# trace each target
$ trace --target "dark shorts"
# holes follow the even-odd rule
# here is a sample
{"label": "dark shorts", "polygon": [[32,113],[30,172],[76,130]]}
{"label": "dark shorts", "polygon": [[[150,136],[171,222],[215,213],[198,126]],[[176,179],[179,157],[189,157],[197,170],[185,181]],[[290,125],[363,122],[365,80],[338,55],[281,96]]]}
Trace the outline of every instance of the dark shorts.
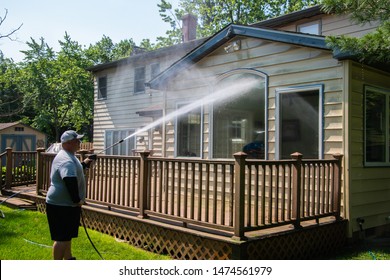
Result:
{"label": "dark shorts", "polygon": [[77,207],[59,206],[50,204],[46,204],[46,208],[47,216],[51,237],[52,240],[57,241],[69,241],[73,238],[78,237],[78,231],[80,223],[81,207]]}

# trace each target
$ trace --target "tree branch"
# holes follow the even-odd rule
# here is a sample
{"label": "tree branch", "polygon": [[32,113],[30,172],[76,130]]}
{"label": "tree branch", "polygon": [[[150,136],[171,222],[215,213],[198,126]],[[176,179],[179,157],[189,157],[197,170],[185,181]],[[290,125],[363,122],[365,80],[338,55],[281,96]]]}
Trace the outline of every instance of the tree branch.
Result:
{"label": "tree branch", "polygon": [[[8,38],[9,40],[13,41],[15,40],[10,37],[17,32],[23,25],[22,23],[19,27],[9,32],[10,33],[2,34],[0,32],[0,39],[4,38]],[[5,8],[5,13],[4,17],[0,17],[0,26],[4,23],[6,19],[8,14],[8,10],[6,9]]]}

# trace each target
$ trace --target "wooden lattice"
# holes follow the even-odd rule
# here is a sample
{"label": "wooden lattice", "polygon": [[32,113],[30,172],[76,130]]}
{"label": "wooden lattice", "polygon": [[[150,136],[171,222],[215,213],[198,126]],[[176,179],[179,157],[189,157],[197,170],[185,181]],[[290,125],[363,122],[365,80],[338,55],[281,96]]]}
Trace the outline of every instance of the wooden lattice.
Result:
{"label": "wooden lattice", "polygon": [[247,259],[314,259],[321,258],[338,250],[346,245],[346,220],[338,222],[306,228],[269,237],[258,240],[254,240],[248,243],[247,252]]}
{"label": "wooden lattice", "polygon": [[134,246],[142,248],[155,253],[168,255],[176,259],[231,259],[231,249],[230,245],[223,242],[202,237],[198,235],[184,231],[180,231],[172,229],[166,226],[163,226],[156,222],[151,223],[134,220],[124,216],[118,215],[113,215],[104,211],[98,211],[84,210],[83,213],[85,222],[88,227],[123,240]]}
{"label": "wooden lattice", "polygon": [[[197,260],[255,259],[315,259],[323,257],[343,247],[346,241],[346,220],[304,228],[260,237],[252,237],[245,241],[238,242],[226,237],[218,236],[164,224],[158,222],[104,210],[84,207],[83,216],[87,227],[123,240],[129,244],[159,254],[168,255],[174,259]],[[38,210],[45,213],[45,201],[41,198],[35,200]]]}

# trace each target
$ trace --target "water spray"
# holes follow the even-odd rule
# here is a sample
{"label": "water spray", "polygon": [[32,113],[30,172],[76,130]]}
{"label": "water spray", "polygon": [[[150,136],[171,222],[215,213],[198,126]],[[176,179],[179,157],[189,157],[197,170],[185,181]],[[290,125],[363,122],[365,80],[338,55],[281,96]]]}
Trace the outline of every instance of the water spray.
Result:
{"label": "water spray", "polygon": [[123,142],[128,138],[130,138],[129,136],[125,138],[120,140],[117,142],[104,149],[103,149],[96,154],[101,154],[105,152],[107,150]]}
{"label": "water spray", "polygon": [[258,80],[246,79],[241,79],[239,83],[235,83],[233,84],[218,90],[211,95],[206,96],[196,101],[184,106],[179,109],[174,111],[147,125],[135,132],[122,139],[106,148],[98,152],[97,154],[102,154],[107,150],[115,146],[120,144],[129,139],[139,134],[159,125],[176,117],[180,116],[193,110],[203,105],[207,105],[215,102],[220,101],[226,100],[235,96],[239,93],[242,94],[252,89],[254,85],[258,84]]}

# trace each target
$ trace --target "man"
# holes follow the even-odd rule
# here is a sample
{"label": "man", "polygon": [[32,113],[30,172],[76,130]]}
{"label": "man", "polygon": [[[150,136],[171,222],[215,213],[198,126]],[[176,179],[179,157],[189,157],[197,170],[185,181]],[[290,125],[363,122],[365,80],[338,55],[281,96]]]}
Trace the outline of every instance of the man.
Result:
{"label": "man", "polygon": [[81,206],[85,204],[86,190],[86,184],[83,170],[90,165],[92,159],[88,158],[81,162],[76,158],[75,153],[80,149],[80,139],[84,136],[78,134],[73,130],[68,130],[63,133],[61,137],[62,149],[56,156],[53,161],[51,171],[51,184],[48,191],[46,199],[46,209],[51,237],[54,242],[53,247],[53,258],[56,260],[71,260],[77,259],[72,256],[71,247],[71,240],[78,236],[78,231],[81,212]]}

